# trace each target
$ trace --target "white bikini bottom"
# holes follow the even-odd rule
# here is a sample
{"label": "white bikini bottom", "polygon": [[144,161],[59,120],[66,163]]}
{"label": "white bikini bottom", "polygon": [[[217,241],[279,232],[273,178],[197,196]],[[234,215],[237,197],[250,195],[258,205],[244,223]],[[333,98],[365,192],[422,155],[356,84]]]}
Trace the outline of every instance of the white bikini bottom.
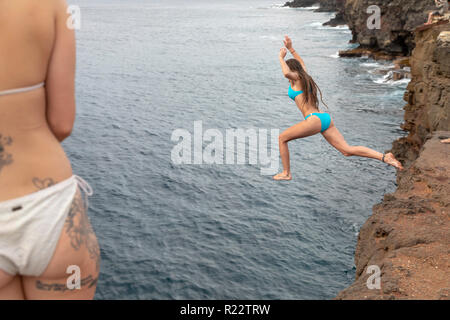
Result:
{"label": "white bikini bottom", "polygon": [[40,276],[46,269],[52,258],[64,226],[65,222],[78,188],[85,193],[85,204],[87,210],[87,197],[93,194],[92,190],[88,183],[81,178],[74,175],[68,179],[40,191],[15,199],[0,202],[0,269],[12,275],[19,274],[25,276]]}

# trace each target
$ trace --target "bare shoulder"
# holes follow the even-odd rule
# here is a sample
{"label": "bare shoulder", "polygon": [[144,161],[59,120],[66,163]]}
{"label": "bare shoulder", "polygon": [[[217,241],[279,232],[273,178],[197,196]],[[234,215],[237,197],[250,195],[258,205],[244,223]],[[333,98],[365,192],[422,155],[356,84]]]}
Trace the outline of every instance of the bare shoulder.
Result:
{"label": "bare shoulder", "polygon": [[0,1],[0,24],[3,22],[13,28],[20,26],[24,28],[30,27],[34,28],[44,27],[48,27],[49,23],[53,23],[58,15],[64,14],[67,10],[67,4],[65,0],[16,0],[12,1]]}
{"label": "bare shoulder", "polygon": [[42,0],[38,1],[32,0],[17,0],[9,2],[10,7],[20,8],[24,12],[28,13],[32,10],[35,13],[40,13],[45,11],[50,14],[55,14],[58,7],[62,7],[66,2],[65,0]]}
{"label": "bare shoulder", "polygon": [[33,12],[41,14],[46,13],[54,18],[62,17],[64,16],[68,16],[68,4],[66,0],[42,0],[38,1],[32,0],[21,0],[18,2],[22,2],[22,5],[28,9],[33,11]]}
{"label": "bare shoulder", "polygon": [[67,10],[69,6],[66,0],[50,0],[57,14],[68,14],[68,12]]}
{"label": "bare shoulder", "polygon": [[0,50],[0,82],[2,87],[19,87],[25,84],[30,84],[37,83],[45,79],[45,75],[47,70],[47,66],[55,41],[57,16],[65,14],[67,10],[66,2],[63,0],[16,0],[12,1],[0,1],[0,48],[8,48],[8,50]]}

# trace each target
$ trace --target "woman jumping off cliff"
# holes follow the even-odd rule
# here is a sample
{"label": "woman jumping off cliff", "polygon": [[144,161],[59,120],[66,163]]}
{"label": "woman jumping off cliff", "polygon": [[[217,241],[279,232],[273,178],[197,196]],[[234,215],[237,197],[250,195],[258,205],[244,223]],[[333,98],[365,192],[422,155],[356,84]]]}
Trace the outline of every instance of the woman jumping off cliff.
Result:
{"label": "woman jumping off cliff", "polygon": [[[403,170],[401,163],[396,159],[392,153],[383,154],[366,147],[360,146],[352,146],[348,145],[344,138],[335,126],[331,116],[327,113],[319,111],[319,102],[317,91],[319,91],[322,103],[326,106],[322,99],[322,94],[320,89],[311,77],[307,73],[303,60],[293,48],[291,39],[287,35],[284,41],[285,47],[280,49],[279,58],[283,74],[290,81],[289,93],[289,97],[294,100],[297,106],[306,119],[289,128],[280,134],[279,139],[279,143],[280,155],[282,160],[283,172],[272,177],[276,180],[291,180],[290,162],[288,146],[289,141],[314,135],[320,132],[328,142],[345,156],[357,156],[371,158],[382,161],[399,169]],[[295,59],[284,60],[287,54],[288,49]]]}

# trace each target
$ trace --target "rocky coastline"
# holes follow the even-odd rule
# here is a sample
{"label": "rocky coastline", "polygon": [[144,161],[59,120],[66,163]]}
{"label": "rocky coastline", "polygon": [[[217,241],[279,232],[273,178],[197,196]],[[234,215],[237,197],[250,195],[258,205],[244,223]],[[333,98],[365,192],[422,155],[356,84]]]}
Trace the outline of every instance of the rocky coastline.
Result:
{"label": "rocky coastline", "polygon": [[308,7],[312,7],[316,5],[320,6],[314,11],[321,12],[332,12],[337,11],[338,7],[342,6],[345,1],[346,0],[292,0],[294,1],[286,2],[284,6],[289,7],[295,8]]}
{"label": "rocky coastline", "polygon": [[[401,128],[408,132],[408,136],[394,141],[392,151],[405,167],[404,171],[397,174],[397,190],[392,194],[386,194],[382,202],[373,207],[373,213],[360,230],[355,254],[356,276],[353,284],[338,294],[337,299],[450,299],[450,160],[450,145],[440,142],[450,137],[450,23],[442,21],[429,26],[420,26],[412,31],[412,41],[414,48],[407,62],[411,69],[411,79],[404,96],[406,103],[404,121]],[[371,276],[369,266],[380,267],[381,289],[368,289],[367,280]]]}
{"label": "rocky coastline", "polygon": [[[382,203],[375,205],[372,214],[360,230],[355,255],[356,274],[354,283],[337,295],[336,300],[364,300],[421,299],[446,300],[450,299],[450,283],[449,279],[450,265],[450,185],[449,181],[450,167],[450,144],[441,144],[441,138],[450,137],[450,131],[434,131],[422,147],[418,158],[410,164],[406,170],[397,176],[398,189],[393,193],[385,195]],[[380,288],[369,287],[366,283],[373,284],[369,277],[373,275],[370,266],[378,266],[380,273]]]}
{"label": "rocky coastline", "polygon": [[[393,0],[389,1],[379,0],[346,0],[340,11],[352,32],[352,42],[359,44],[360,48],[383,52],[388,55],[401,56],[410,56],[414,47],[414,29],[418,26],[426,22],[428,13],[434,9],[433,2],[428,0]],[[373,13],[368,12],[368,7],[375,5],[380,8],[380,29],[368,29],[367,22],[369,18]]]}
{"label": "rocky coastline", "polygon": [[[356,275],[354,283],[339,293],[335,299],[450,299],[450,145],[442,142],[450,137],[450,16],[445,16],[431,25],[424,26],[428,13],[434,9],[432,1],[424,0],[385,0],[305,1],[299,0],[292,5],[310,7],[314,1],[327,10],[336,11],[336,17],[326,24],[331,26],[346,23],[352,32],[352,42],[360,44],[358,48],[340,52],[340,57],[355,57],[368,56],[376,59],[393,60],[399,73],[406,68],[410,71],[411,80],[404,95],[405,105],[404,123],[400,127],[409,134],[393,142],[392,151],[406,169],[397,173],[397,189],[394,193],[385,195],[383,201],[373,207],[373,213],[360,229],[355,254]],[[371,5],[377,5],[381,10],[381,28],[373,30],[367,29],[367,20],[370,15],[366,9]],[[369,289],[367,282],[371,274],[371,265],[380,269],[380,288]]]}
{"label": "rocky coastline", "polygon": [[[412,79],[404,96],[406,102],[403,129],[409,132],[408,136],[394,141],[392,151],[407,169],[397,174],[397,190],[392,194],[386,194],[382,202],[373,207],[373,213],[360,230],[355,254],[356,276],[353,284],[338,294],[337,299],[450,299],[450,160],[450,144],[445,144],[440,141],[450,137],[450,24],[434,24],[414,32],[416,45],[410,60]],[[368,268],[375,265],[380,268],[381,284],[379,289],[368,289],[367,282],[369,277]]]}

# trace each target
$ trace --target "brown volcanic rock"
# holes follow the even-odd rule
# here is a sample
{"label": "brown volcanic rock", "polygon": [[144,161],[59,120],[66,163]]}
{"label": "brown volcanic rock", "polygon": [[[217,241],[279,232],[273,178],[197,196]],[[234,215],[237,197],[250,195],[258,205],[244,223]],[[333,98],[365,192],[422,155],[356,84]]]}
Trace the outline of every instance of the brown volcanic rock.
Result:
{"label": "brown volcanic rock", "polygon": [[320,2],[317,0],[293,0],[295,1],[286,2],[284,6],[296,8],[305,7],[310,7]]}
{"label": "brown volcanic rock", "polygon": [[[356,280],[350,287],[340,292],[336,299],[449,299],[450,287],[450,163],[450,145],[441,143],[439,137],[450,136],[450,131],[438,131],[426,142],[420,155],[408,169],[398,175],[398,189],[392,194],[385,195],[383,202],[374,206],[372,215],[360,230],[355,256],[356,272]],[[369,276],[366,272],[369,265],[378,265],[381,270],[381,289],[368,289],[366,283]]]}
{"label": "brown volcanic rock", "polygon": [[[438,23],[430,26],[418,28],[415,34],[416,46],[409,61],[397,60],[398,65],[411,65],[412,79],[405,94],[405,99],[408,103],[405,107],[405,122],[401,127],[409,131],[409,135],[394,142],[392,152],[403,162],[406,169],[398,173],[397,178],[398,189],[393,193],[385,195],[382,203],[374,206],[372,215],[361,228],[355,255],[356,275],[354,283],[348,288],[340,292],[336,299],[450,299],[450,144],[441,143],[442,139],[450,138],[450,107],[449,103],[450,73],[450,25]],[[377,265],[381,270],[381,289],[368,289],[366,282],[369,276],[366,269],[371,265]]]}
{"label": "brown volcanic rock", "polygon": [[339,8],[344,6],[345,0],[319,0],[320,7],[315,11],[320,12],[333,12],[338,10]]}
{"label": "brown volcanic rock", "polygon": [[346,25],[347,23],[344,18],[344,17],[343,13],[339,12],[337,12],[335,17],[331,19],[323,24],[325,26],[329,26],[334,27],[342,25]]}
{"label": "brown volcanic rock", "polygon": [[401,58],[405,58],[401,55],[398,55],[390,53],[380,50],[375,50],[367,48],[360,47],[352,49],[339,51],[339,56],[345,58],[350,58],[361,57],[365,56],[376,60],[392,60]]}
{"label": "brown volcanic rock", "polygon": [[[409,55],[414,47],[413,34],[413,30],[418,26],[426,22],[428,11],[434,9],[433,1],[427,0],[393,0],[389,1],[381,0],[346,0],[345,7],[343,11],[344,17],[353,33],[353,42],[357,42],[362,46],[368,48],[372,48],[376,50],[383,50],[389,53],[397,55]],[[367,21],[371,14],[367,13],[367,8],[372,5],[377,5],[381,10],[381,30],[370,30],[367,26]]]}
{"label": "brown volcanic rock", "polygon": [[344,1],[346,0],[292,0],[294,1],[286,2],[284,6],[292,7],[296,8],[301,7],[310,7],[319,4],[319,8],[315,11],[321,12],[325,12],[336,11],[339,6],[343,6]]}
{"label": "brown volcanic rock", "polygon": [[438,130],[450,131],[450,24],[441,24],[416,32],[416,46],[410,59],[412,79],[407,88],[404,98],[407,104],[404,108],[405,112],[405,121],[402,125],[403,129],[409,132],[407,137],[401,138],[394,142],[392,151],[399,160],[407,164],[416,159],[423,144],[432,132]]}

